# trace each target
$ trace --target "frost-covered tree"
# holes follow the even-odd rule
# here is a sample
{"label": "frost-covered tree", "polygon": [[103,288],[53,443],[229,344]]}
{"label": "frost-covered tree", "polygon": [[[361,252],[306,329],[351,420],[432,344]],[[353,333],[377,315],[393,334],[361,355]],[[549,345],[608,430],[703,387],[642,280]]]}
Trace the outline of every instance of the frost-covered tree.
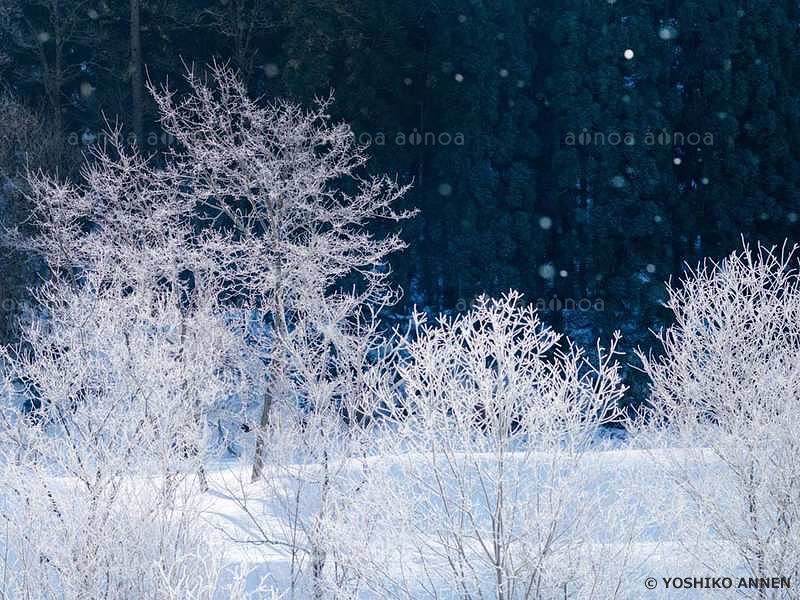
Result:
{"label": "frost-covered tree", "polygon": [[[106,146],[94,147],[92,159],[82,169],[83,182],[75,184],[38,172],[30,172],[27,178],[27,196],[31,207],[30,224],[35,233],[31,238],[12,231],[19,248],[38,253],[49,269],[62,282],[57,291],[66,293],[66,284],[71,284],[76,294],[87,282],[94,282],[97,295],[107,286],[117,286],[131,296],[159,294],[173,303],[175,321],[168,324],[181,332],[175,343],[180,345],[188,341],[190,322],[200,320],[207,305],[221,298],[222,282],[215,260],[203,249],[207,234],[195,230],[192,221],[192,206],[165,170],[151,166],[149,159],[122,145],[118,129],[110,132]],[[177,353],[178,360],[190,360],[188,350]],[[191,400],[176,389],[176,394],[190,404]],[[57,304],[52,289],[48,301]]]}
{"label": "frost-covered tree", "polygon": [[385,434],[387,455],[384,477],[374,477],[368,482],[375,505],[389,508],[381,514],[393,524],[385,529],[396,543],[392,552],[397,568],[372,562],[376,577],[370,577],[371,584],[395,597],[488,597],[508,599],[562,596],[565,589],[580,595],[598,582],[583,570],[581,551],[588,551],[586,536],[603,506],[595,502],[603,496],[586,490],[588,452],[601,426],[618,415],[617,405],[625,390],[615,358],[618,336],[606,350],[598,344],[597,355],[591,362],[579,348],[540,322],[533,306],[525,306],[519,294],[511,292],[499,299],[481,297],[471,311],[454,319],[441,317],[436,325],[427,325],[423,314],[417,314],[417,330],[397,368],[402,385],[398,394],[385,385],[375,390],[395,417]]}
{"label": "frost-covered tree", "polygon": [[[228,301],[240,301],[250,318],[243,330],[256,360],[264,363],[264,397],[255,455],[254,478],[261,470],[263,446],[261,431],[267,426],[274,392],[289,380],[296,393],[292,398],[313,411],[351,396],[376,337],[377,312],[398,296],[389,283],[388,255],[404,247],[397,234],[377,235],[370,229],[377,220],[397,221],[413,215],[412,211],[395,211],[393,204],[407,190],[385,177],[366,177],[362,173],[367,157],[345,124],[331,124],[325,112],[328,100],[309,113],[287,102],[264,107],[249,98],[243,85],[228,67],[213,65],[208,82],[193,72],[188,73],[189,95],[178,101],[170,91],[152,89],[166,131],[175,137],[177,145],[162,166],[121,144],[119,128],[110,134],[107,147],[96,148],[79,186],[36,173],[29,176],[32,223],[40,234],[30,240],[19,238],[19,245],[41,253],[52,270],[74,280],[82,270],[94,270],[137,287],[170,289],[183,321],[192,317],[196,291],[208,280],[221,283],[215,294]],[[268,337],[251,335],[253,316],[268,328]]]}
{"label": "frost-covered tree", "polygon": [[249,98],[244,85],[227,66],[212,65],[208,81],[192,71],[187,77],[190,93],[180,100],[167,90],[151,89],[161,114],[162,126],[179,144],[170,159],[168,172],[197,203],[197,210],[211,222],[220,236],[207,245],[224,264],[224,272],[255,313],[264,315],[272,332],[266,359],[267,393],[263,401],[252,476],[257,479],[263,466],[263,430],[267,427],[277,381],[288,378],[306,382],[300,398],[311,411],[343,395],[346,376],[343,363],[354,358],[350,347],[371,336],[377,310],[396,299],[397,293],[389,284],[388,256],[405,247],[396,233],[381,236],[370,229],[380,221],[397,221],[413,216],[413,211],[396,210],[395,205],[407,189],[384,176],[365,176],[362,171],[368,157],[346,124],[333,124],[326,112],[331,100],[321,100],[311,112],[285,101],[263,106]]}
{"label": "frost-covered tree", "polygon": [[[78,288],[71,282],[51,281],[35,293],[46,316],[25,328],[19,347],[2,349],[6,392],[14,386],[27,392],[26,405],[4,406],[0,418],[0,511],[4,564],[10,597],[73,598],[165,597],[163,591],[174,587],[179,596],[192,597],[206,585],[214,586],[217,575],[204,569],[215,554],[197,527],[197,487],[191,483],[206,454],[197,450],[208,446],[210,413],[231,385],[224,368],[236,341],[221,320],[214,297],[208,297],[187,322],[168,291],[132,287],[95,272],[83,271]],[[196,579],[187,578],[188,571],[199,570]]]}
{"label": "frost-covered tree", "polygon": [[675,323],[658,335],[663,351],[656,356],[639,352],[645,373],[650,377],[650,424],[674,432],[687,450],[670,461],[670,471],[692,500],[700,522],[709,523],[712,547],[707,549],[709,560],[727,560],[749,577],[764,577],[768,573],[795,574],[800,566],[800,465],[797,460],[800,449],[800,284],[796,248],[745,247],[719,263],[707,261],[686,273],[679,285],[669,285],[666,306],[673,312]]}
{"label": "frost-covered tree", "polygon": [[[396,235],[376,236],[369,228],[377,219],[400,220],[413,214],[391,208],[406,189],[385,178],[361,177],[366,157],[346,125],[330,125],[323,102],[310,114],[289,103],[259,108],[228,68],[213,66],[210,87],[190,72],[188,98],[178,103],[168,91],[153,91],[166,128],[179,144],[162,165],[122,145],[118,129],[110,132],[106,146],[96,148],[77,185],[36,173],[28,175],[35,237],[13,234],[19,246],[40,253],[57,279],[37,292],[47,317],[27,328],[19,351],[6,350],[9,379],[23,383],[32,397],[26,419],[19,414],[8,422],[27,426],[7,438],[20,464],[47,465],[40,480],[62,473],[86,485],[87,503],[80,515],[112,510],[125,474],[151,474],[164,481],[156,486],[168,503],[181,488],[181,480],[194,468],[205,485],[202,467],[211,413],[232,388],[228,375],[242,375],[254,358],[263,362],[263,387],[268,390],[257,440],[254,476],[262,472],[265,439],[281,433],[267,427],[274,396],[281,400],[277,408],[293,417],[306,451],[301,458],[322,474],[304,482],[315,511],[306,517],[304,551],[310,566],[313,595],[320,597],[331,564],[324,528],[333,514],[329,498],[344,497],[334,462],[353,456],[350,432],[373,415],[368,381],[378,345],[378,312],[398,295],[389,285],[388,255],[404,246]],[[269,449],[275,468],[285,465],[278,448]],[[60,545],[73,548],[78,540],[63,534]],[[108,568],[119,568],[118,557],[108,556]],[[106,571],[98,579],[115,582],[114,575]],[[224,303],[240,299],[243,311]],[[19,509],[22,519],[33,513]]]}

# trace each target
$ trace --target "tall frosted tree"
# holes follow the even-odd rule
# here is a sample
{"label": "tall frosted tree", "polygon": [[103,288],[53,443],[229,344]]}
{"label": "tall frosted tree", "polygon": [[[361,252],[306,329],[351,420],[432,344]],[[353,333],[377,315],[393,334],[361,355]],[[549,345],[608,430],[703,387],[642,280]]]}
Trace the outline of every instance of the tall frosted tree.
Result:
{"label": "tall frosted tree", "polygon": [[397,232],[382,236],[371,236],[367,226],[376,221],[396,222],[414,216],[414,211],[395,210],[395,204],[408,190],[388,177],[362,175],[367,156],[348,125],[331,123],[327,111],[330,101],[321,101],[310,112],[284,101],[264,108],[249,97],[246,88],[230,68],[213,65],[208,80],[191,71],[187,77],[190,93],[182,98],[167,90],[152,90],[162,117],[162,126],[179,144],[166,170],[179,195],[183,195],[214,225],[211,237],[203,242],[205,251],[214,254],[232,282],[231,295],[243,300],[271,331],[260,358],[264,360],[266,384],[256,442],[253,478],[261,476],[264,437],[277,391],[289,387],[291,401],[303,403],[308,411],[317,412],[348,400],[374,337],[377,312],[396,301],[397,293],[391,284],[387,257],[405,247]]}

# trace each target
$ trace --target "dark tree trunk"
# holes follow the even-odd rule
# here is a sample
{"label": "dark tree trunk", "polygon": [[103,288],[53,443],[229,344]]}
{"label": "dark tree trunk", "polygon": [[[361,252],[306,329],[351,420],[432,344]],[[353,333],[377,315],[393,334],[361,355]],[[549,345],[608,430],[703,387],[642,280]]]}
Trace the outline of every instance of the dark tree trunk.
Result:
{"label": "dark tree trunk", "polygon": [[141,147],[144,143],[143,136],[143,116],[144,108],[142,51],[141,44],[141,9],[140,0],[130,0],[130,80],[132,103],[132,126],[137,146]]}

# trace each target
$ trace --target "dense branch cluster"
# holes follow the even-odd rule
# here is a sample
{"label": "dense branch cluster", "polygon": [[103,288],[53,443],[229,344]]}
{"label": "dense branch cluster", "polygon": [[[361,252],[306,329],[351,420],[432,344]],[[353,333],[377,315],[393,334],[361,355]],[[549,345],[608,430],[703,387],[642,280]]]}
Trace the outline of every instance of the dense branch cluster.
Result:
{"label": "dense branch cluster", "polygon": [[[718,564],[726,546],[736,548],[750,577],[766,572],[797,573],[800,564],[800,468],[797,459],[800,448],[800,277],[795,248],[768,249],[760,246],[752,251],[747,246],[719,263],[707,262],[687,274],[680,287],[669,287],[667,304],[675,316],[675,323],[659,336],[665,353],[658,358],[640,354],[645,372],[650,376],[653,408],[649,428],[665,426],[676,431],[679,442],[690,448],[687,455],[664,466],[695,503],[697,518],[714,525],[717,535],[709,541],[712,564]],[[697,471],[719,469],[722,464],[720,476],[709,485],[707,478],[697,476]]]}

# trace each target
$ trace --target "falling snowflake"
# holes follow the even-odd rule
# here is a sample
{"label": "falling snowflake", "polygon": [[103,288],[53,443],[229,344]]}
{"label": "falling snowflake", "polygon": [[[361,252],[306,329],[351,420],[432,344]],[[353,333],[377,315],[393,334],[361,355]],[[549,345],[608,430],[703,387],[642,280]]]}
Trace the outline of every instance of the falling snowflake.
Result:
{"label": "falling snowflake", "polygon": [[548,263],[540,266],[538,272],[541,277],[545,279],[552,279],[555,274],[555,269],[552,264]]}
{"label": "falling snowflake", "polygon": [[620,189],[625,187],[627,183],[625,177],[621,175],[616,175],[618,176],[613,177],[610,182],[613,187]]}
{"label": "falling snowflake", "polygon": [[663,26],[659,31],[659,35],[660,39],[665,40],[671,40],[677,38],[677,29],[672,26]]}

